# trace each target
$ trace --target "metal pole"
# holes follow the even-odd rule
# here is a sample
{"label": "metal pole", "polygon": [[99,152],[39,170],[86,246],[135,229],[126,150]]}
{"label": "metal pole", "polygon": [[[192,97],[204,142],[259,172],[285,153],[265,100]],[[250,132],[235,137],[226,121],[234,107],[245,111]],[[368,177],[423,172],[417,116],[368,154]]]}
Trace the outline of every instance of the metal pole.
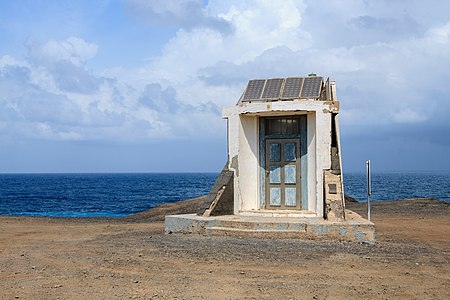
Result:
{"label": "metal pole", "polygon": [[367,196],[368,214],[368,220],[370,223],[371,219],[370,200],[371,192],[371,183],[370,164],[370,160],[367,160],[366,163],[366,169],[367,187]]}

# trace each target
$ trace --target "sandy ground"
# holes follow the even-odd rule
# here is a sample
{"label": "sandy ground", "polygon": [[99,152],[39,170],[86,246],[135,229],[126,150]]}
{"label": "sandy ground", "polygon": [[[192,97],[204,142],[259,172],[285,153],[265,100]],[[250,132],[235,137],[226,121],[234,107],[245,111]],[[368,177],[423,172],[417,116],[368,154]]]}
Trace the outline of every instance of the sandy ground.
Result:
{"label": "sandy ground", "polygon": [[[304,299],[450,299],[450,205],[436,200],[405,200],[373,204],[372,219],[376,225],[377,243],[372,245],[343,242],[325,242],[302,240],[248,239],[175,235],[164,235],[162,219],[164,213],[185,212],[201,203],[202,199],[167,205],[125,219],[77,219],[0,217],[0,299]],[[363,204],[348,203],[346,207],[363,214],[365,209]]]}

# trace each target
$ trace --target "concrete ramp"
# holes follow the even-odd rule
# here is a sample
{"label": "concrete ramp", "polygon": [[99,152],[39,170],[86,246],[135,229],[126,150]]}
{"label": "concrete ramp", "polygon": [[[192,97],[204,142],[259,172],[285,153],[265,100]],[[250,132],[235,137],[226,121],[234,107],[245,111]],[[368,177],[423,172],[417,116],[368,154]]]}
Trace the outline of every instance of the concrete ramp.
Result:
{"label": "concrete ramp", "polygon": [[202,216],[209,217],[209,216],[228,215],[233,214],[234,197],[233,176],[233,172],[228,169],[228,160],[227,162],[216,180],[207,197],[206,206],[202,207],[197,213],[197,215]]}

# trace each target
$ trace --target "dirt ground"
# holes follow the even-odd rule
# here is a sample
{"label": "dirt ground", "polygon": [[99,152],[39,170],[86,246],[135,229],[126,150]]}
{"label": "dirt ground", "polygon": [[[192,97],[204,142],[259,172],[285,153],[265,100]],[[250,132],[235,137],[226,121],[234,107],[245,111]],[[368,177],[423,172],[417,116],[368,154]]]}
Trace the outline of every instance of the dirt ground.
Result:
{"label": "dirt ground", "polygon": [[[72,219],[54,218],[0,217],[0,299],[7,299],[450,299],[450,205],[436,200],[418,199],[375,203],[372,207],[372,220],[376,225],[377,243],[373,245],[344,242],[268,239],[244,239],[225,237],[205,237],[182,235],[164,235],[162,220],[164,213],[185,212],[204,201],[200,199],[167,205],[123,219]],[[364,215],[365,204],[348,203],[346,207]]]}

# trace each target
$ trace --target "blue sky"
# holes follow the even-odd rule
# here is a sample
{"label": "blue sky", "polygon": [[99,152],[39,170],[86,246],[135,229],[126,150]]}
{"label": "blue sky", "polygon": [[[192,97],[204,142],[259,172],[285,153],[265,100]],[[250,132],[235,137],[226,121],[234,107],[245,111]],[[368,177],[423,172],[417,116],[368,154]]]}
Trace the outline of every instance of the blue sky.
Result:
{"label": "blue sky", "polygon": [[341,135],[344,171],[363,171],[365,159],[371,159],[374,171],[450,170],[450,6],[448,1],[352,0],[328,1],[313,0],[297,1],[143,1],[40,1],[30,0],[12,1],[0,0],[0,172],[156,172],[219,171],[226,161],[226,122],[221,119],[221,107],[235,104],[250,78],[301,76],[313,72],[336,81],[341,107]]}

